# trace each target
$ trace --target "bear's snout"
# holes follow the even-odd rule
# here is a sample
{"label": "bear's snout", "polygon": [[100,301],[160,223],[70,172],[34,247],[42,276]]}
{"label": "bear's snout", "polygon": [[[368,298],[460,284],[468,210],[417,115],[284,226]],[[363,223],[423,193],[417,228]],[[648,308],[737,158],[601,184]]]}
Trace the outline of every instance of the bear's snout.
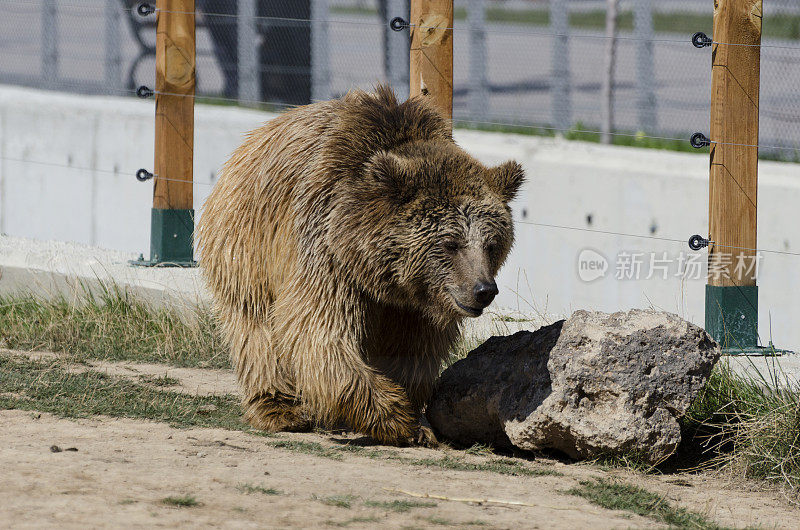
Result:
{"label": "bear's snout", "polygon": [[474,286],[473,293],[475,299],[478,304],[484,308],[490,305],[499,291],[495,281],[488,282],[479,282]]}

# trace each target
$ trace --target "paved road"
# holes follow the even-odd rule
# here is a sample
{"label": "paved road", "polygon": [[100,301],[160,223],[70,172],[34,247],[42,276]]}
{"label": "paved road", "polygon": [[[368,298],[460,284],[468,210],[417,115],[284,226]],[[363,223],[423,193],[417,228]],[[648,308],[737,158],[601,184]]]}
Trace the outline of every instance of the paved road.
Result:
{"label": "paved road", "polygon": [[[548,28],[514,24],[490,24],[487,29],[489,98],[486,104],[489,122],[547,124],[551,122],[551,48],[553,41]],[[710,83],[710,48],[696,50],[687,41],[694,28],[687,28],[685,35],[657,35],[661,39],[673,39],[682,42],[654,44],[657,129],[656,134],[672,136],[708,130]],[[94,5],[91,9],[61,8],[58,17],[58,77],[61,89],[125,94],[122,78],[111,87],[104,70],[104,21],[101,3],[83,0],[83,5]],[[800,147],[800,50],[764,48],[762,65],[761,126],[761,144]],[[332,72],[332,92],[336,95],[354,87],[368,87],[384,79],[381,48],[381,27],[373,17],[336,15],[330,28]],[[38,4],[9,0],[10,4],[0,22],[0,82],[43,86],[41,15]],[[570,42],[570,62],[573,121],[592,129],[598,127],[600,116],[599,97],[604,53],[602,40],[593,38],[597,33],[576,31]],[[616,101],[616,127],[632,131],[639,129],[639,112],[636,107],[636,42],[620,41]],[[211,42],[206,30],[198,32],[198,73],[200,94],[218,94],[222,89],[222,71],[211,51]],[[467,119],[468,51],[467,31],[455,31],[455,114],[457,118]],[[123,18],[123,28],[119,36],[124,73],[140,50]],[[146,59],[137,70],[137,83],[152,84],[154,64]]]}

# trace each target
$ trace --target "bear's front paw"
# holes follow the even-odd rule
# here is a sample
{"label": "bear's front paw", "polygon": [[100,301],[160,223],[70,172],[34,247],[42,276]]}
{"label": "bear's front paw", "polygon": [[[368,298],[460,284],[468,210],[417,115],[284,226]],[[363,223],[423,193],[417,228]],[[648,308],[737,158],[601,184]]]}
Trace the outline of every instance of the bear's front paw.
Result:
{"label": "bear's front paw", "polygon": [[423,425],[419,425],[418,429],[413,440],[412,440],[411,444],[430,448],[435,448],[439,446],[439,443],[431,428]]}

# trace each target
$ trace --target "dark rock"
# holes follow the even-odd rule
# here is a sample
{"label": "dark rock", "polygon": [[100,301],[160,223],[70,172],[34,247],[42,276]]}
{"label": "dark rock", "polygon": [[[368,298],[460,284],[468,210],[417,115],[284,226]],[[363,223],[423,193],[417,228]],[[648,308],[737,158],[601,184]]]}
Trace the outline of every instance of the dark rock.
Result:
{"label": "dark rock", "polygon": [[574,458],[589,458],[605,455],[634,455],[646,462],[656,463],[671,455],[680,441],[678,418],[683,415],[706,382],[720,354],[719,348],[702,329],[671,314],[651,311],[633,310],[614,314],[578,311],[571,318],[532,332],[522,331],[507,337],[494,337],[443,372],[427,410],[427,418],[440,437],[464,445],[487,443],[500,447],[515,447],[526,450],[556,449]]}

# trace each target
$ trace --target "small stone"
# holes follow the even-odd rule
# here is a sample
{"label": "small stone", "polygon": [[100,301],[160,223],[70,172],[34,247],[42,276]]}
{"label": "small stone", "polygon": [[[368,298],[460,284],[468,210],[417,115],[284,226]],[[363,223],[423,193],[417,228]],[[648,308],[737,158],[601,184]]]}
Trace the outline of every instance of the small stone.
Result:
{"label": "small stone", "polygon": [[198,407],[197,412],[200,414],[209,414],[217,410],[219,408],[218,407],[212,404],[205,404]]}
{"label": "small stone", "polygon": [[50,447],[50,451],[53,453],[57,453],[62,452],[62,450],[59,446],[55,445],[53,445]]}
{"label": "small stone", "polygon": [[704,330],[669,313],[639,310],[612,314],[578,311],[566,320],[542,328],[534,332],[522,331],[507,337],[494,337],[443,372],[426,412],[431,425],[444,438],[466,446],[476,443],[527,450],[555,449],[577,459],[616,455],[635,456],[647,463],[657,463],[673,453],[682,438],[678,421],[704,386],[721,353],[719,347]]}

